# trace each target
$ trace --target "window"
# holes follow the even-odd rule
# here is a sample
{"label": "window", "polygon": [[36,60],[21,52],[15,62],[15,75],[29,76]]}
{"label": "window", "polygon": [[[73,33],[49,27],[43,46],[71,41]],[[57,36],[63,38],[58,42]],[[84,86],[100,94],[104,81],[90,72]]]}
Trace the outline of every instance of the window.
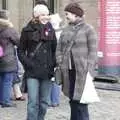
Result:
{"label": "window", "polygon": [[2,9],[7,9],[7,0],[2,0]]}
{"label": "window", "polygon": [[48,0],[48,5],[51,13],[54,13],[54,0]]}
{"label": "window", "polygon": [[35,5],[35,1],[37,0],[33,0],[33,9]]}

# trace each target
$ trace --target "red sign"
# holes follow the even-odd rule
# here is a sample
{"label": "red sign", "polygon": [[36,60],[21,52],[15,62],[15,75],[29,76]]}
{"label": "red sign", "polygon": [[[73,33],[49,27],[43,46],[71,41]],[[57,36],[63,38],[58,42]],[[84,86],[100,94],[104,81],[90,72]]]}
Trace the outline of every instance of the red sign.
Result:
{"label": "red sign", "polygon": [[100,0],[99,3],[100,20],[99,29],[99,51],[103,53],[103,58],[100,58],[99,65],[112,66],[120,65],[120,0]]}

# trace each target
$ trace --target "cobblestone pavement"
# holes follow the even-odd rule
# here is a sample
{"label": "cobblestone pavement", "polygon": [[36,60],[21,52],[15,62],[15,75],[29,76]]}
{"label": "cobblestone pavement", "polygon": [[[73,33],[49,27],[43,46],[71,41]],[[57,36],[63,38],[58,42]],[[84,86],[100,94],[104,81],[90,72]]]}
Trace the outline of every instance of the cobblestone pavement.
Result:
{"label": "cobblestone pavement", "polygon": [[[100,103],[96,103],[89,105],[90,119],[91,120],[120,120],[120,92],[118,91],[113,91],[101,90],[97,90],[100,97],[101,101]],[[26,107],[27,103],[25,102],[16,102],[17,104],[17,108],[0,108],[0,120],[26,120]],[[62,94],[61,95],[61,103],[59,107],[53,108],[49,108],[47,113],[46,118],[45,120],[69,120],[70,110],[68,103],[68,99]]]}

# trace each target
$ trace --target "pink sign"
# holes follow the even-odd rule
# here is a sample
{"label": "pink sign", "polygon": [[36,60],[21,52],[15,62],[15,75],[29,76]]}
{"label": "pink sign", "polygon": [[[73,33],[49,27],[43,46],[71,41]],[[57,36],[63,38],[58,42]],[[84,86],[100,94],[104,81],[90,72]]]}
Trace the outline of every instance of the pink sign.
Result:
{"label": "pink sign", "polygon": [[100,20],[99,24],[100,22],[99,31],[99,51],[103,53],[103,58],[100,59],[99,64],[100,65],[105,65],[109,66],[120,65],[120,0],[100,0],[99,3],[100,19],[98,20]]}

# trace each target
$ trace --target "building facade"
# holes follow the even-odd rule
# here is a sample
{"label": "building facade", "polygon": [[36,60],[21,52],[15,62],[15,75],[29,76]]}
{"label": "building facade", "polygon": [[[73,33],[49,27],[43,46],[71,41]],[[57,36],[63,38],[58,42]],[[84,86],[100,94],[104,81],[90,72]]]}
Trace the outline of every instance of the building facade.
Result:
{"label": "building facade", "polygon": [[[35,0],[0,0],[0,8],[3,9],[8,9],[10,12],[10,18],[14,25],[16,29],[20,32],[23,26],[31,19],[32,13],[33,8],[35,3]],[[45,0],[47,3],[48,1],[48,3],[51,13],[59,13],[63,19],[64,17],[64,8],[68,3],[72,2],[76,2],[80,3],[80,4],[85,11],[85,17],[87,22],[91,24],[97,29],[98,11],[98,5],[97,0]]]}

